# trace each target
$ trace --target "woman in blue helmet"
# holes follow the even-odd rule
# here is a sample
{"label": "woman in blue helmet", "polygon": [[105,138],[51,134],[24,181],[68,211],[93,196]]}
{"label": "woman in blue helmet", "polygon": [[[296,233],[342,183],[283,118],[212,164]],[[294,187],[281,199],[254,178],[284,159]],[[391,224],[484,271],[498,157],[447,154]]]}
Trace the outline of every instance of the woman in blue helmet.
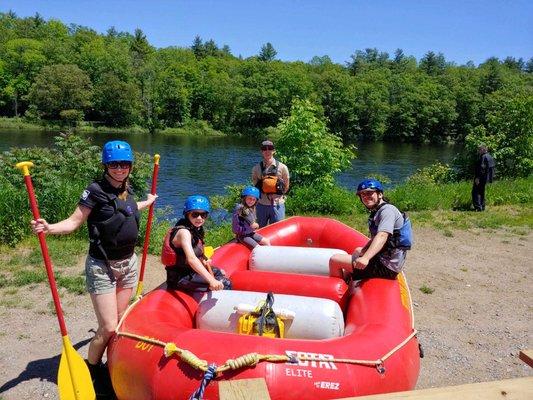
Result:
{"label": "woman in blue helmet", "polygon": [[383,186],[378,180],[366,179],[357,186],[357,194],[364,205],[370,212],[369,223],[370,239],[365,246],[356,248],[353,255],[339,254],[333,256],[330,260],[330,275],[345,278],[344,271],[351,274],[352,279],[357,280],[375,277],[390,279],[395,279],[398,273],[402,270],[406,256],[406,250],[410,249],[412,240],[411,223],[407,216],[399,211],[394,205],[388,203],[383,194]]}
{"label": "woman in blue helmet", "polygon": [[259,226],[256,220],[256,205],[260,197],[260,193],[259,189],[253,186],[246,186],[241,193],[241,203],[237,205],[233,213],[232,226],[233,232],[236,236],[237,241],[246,245],[252,249],[259,245],[270,245],[270,240],[255,232],[255,230],[259,228]]}
{"label": "woman in blue helmet", "polygon": [[90,184],[83,192],[73,213],[66,219],[50,225],[44,218],[31,221],[33,232],[58,235],[71,233],[87,221],[90,243],[85,268],[87,289],[90,294],[98,323],[98,328],[89,346],[87,361],[98,395],[103,396],[112,394],[107,369],[102,365],[101,360],[108,342],[114,332],[119,320],[126,309],[133,290],[137,283],[137,258],[134,252],[134,248],[139,232],[139,211],[151,205],[156,199],[156,195],[148,194],[146,201],[136,201],[128,181],[133,166],[134,156],[130,145],[123,141],[110,141],[103,146],[102,157],[104,173],[102,178]]}
{"label": "woman in blue helmet", "polygon": [[184,205],[183,216],[176,224],[170,233],[169,242],[176,255],[176,264],[165,267],[167,274],[167,288],[172,289],[181,289],[200,290],[209,288],[211,290],[231,289],[231,283],[225,276],[222,270],[211,266],[211,261],[204,255],[204,230],[203,226],[211,210],[210,201],[203,195],[192,195],[187,198]]}

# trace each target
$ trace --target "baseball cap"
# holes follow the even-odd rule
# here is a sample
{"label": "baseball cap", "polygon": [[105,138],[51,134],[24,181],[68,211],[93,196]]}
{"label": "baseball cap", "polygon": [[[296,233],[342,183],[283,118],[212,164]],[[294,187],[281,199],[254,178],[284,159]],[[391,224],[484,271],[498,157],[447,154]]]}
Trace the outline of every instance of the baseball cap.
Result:
{"label": "baseball cap", "polygon": [[268,140],[264,140],[261,144],[261,148],[265,147],[270,146],[274,148],[274,145],[272,141]]}

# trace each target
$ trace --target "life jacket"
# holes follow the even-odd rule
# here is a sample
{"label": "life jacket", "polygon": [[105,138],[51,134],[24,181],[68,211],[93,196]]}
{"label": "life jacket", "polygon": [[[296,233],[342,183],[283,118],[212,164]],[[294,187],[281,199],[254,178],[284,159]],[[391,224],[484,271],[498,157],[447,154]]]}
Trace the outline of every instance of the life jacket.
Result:
{"label": "life jacket", "polygon": [[260,162],[260,166],[262,177],[258,182],[256,186],[262,193],[269,194],[275,194],[280,195],[284,194],[285,190],[285,184],[282,179],[278,176],[278,172],[279,162],[276,160],[275,164],[265,168],[263,161]]}
{"label": "life jacket", "polygon": [[184,219],[180,219],[166,234],[163,243],[161,257],[161,261],[165,268],[184,268],[188,271],[193,269],[186,263],[185,255],[183,249],[175,247],[172,241],[177,233],[181,229],[188,229],[191,233],[192,241],[192,245],[195,255],[199,258],[204,258],[204,243],[200,233],[199,235],[195,229],[187,225]]}
{"label": "life jacket", "polygon": [[110,259],[119,259],[130,254],[133,250],[137,239],[140,222],[140,217],[135,200],[129,191],[125,200],[121,199],[116,195],[104,191],[98,182],[93,183],[98,185],[107,198],[109,204],[114,210],[113,215],[104,221],[88,220],[89,237],[92,247],[98,249],[99,254],[97,258],[103,257],[106,261]]}
{"label": "life jacket", "polygon": [[[392,235],[389,235],[388,241],[384,247],[384,251],[398,248],[404,250],[410,250],[413,244],[413,239],[412,226],[411,221],[409,217],[406,213],[399,210],[402,216],[404,221],[402,225],[399,229],[394,229]],[[371,213],[368,220],[369,230],[372,232],[377,230],[377,226],[374,220],[374,218],[379,209],[380,209],[384,206],[388,205],[391,203],[384,202],[375,209]]]}

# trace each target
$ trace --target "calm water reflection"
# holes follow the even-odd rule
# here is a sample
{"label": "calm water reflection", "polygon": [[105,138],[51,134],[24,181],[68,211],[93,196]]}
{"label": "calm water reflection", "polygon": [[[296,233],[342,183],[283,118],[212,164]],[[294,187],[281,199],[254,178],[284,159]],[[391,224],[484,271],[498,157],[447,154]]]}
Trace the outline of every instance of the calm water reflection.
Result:
{"label": "calm water reflection", "polygon": [[[158,207],[171,205],[176,211],[180,210],[186,196],[195,193],[211,195],[225,193],[224,186],[233,183],[246,183],[250,181],[251,168],[261,157],[257,142],[241,138],[219,137],[212,138],[136,135],[111,135],[99,134],[92,139],[96,145],[101,145],[109,140],[119,139],[128,141],[135,150],[152,154],[159,153],[161,157],[158,184]],[[347,188],[352,188],[369,173],[377,173],[390,177],[392,186],[403,181],[417,169],[431,164],[436,161],[450,162],[459,148],[451,146],[435,146],[389,143],[359,143],[358,148],[358,157],[352,163],[351,169],[340,174],[337,178],[338,183]],[[53,133],[0,131],[0,151],[8,150],[12,147],[53,146]]]}

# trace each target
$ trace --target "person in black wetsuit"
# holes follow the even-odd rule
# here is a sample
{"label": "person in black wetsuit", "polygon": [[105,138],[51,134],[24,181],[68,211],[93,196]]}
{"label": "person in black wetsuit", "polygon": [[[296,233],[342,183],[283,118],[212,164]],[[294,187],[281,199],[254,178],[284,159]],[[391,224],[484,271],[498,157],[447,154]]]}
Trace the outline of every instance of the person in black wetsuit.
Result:
{"label": "person in black wetsuit", "polygon": [[87,361],[98,399],[113,395],[108,372],[101,360],[109,340],[113,334],[122,315],[126,309],[133,290],[137,283],[137,257],[134,250],[139,231],[139,211],[151,205],[158,195],[148,194],[146,201],[136,201],[128,181],[133,165],[134,157],[130,145],[122,141],[110,141],[104,145],[102,153],[102,163],[105,169],[103,177],[89,185],[83,192],[73,213],[66,219],[51,225],[44,219],[31,220],[32,229],[36,234],[43,232],[47,234],[59,235],[73,232],[86,222],[89,230],[90,245],[85,267],[87,289],[90,295],[98,323],[98,328],[89,345]]}
{"label": "person in black wetsuit", "polygon": [[485,188],[487,183],[492,183],[494,175],[495,162],[485,145],[480,145],[478,149],[478,158],[475,165],[475,169],[474,180],[472,190],[472,201],[475,211],[485,211]]}

